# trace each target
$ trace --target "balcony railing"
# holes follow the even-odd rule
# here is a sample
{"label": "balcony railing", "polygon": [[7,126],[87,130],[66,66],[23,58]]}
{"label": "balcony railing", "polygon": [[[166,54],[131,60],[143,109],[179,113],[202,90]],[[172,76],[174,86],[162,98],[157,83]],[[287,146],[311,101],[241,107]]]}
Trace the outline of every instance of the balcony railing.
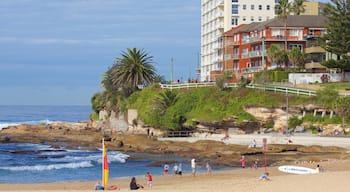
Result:
{"label": "balcony railing", "polygon": [[225,60],[238,59],[239,59],[239,55],[237,54],[225,54],[224,57]]}
{"label": "balcony railing", "polygon": [[261,66],[257,66],[259,67],[252,67],[246,68],[242,68],[242,73],[251,73],[258,72],[263,70],[263,67]]}

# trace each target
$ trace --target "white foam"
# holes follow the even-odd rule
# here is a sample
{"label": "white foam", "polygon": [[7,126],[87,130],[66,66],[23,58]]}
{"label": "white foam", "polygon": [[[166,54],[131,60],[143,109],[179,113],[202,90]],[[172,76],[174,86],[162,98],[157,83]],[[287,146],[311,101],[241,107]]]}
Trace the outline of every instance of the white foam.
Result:
{"label": "white foam", "polygon": [[10,126],[17,126],[23,124],[35,125],[42,124],[49,124],[54,123],[54,121],[50,121],[46,119],[46,120],[29,121],[17,122],[0,122],[0,130],[3,130],[1,129],[6,128]]}
{"label": "white foam", "polygon": [[73,163],[60,164],[50,165],[41,165],[27,166],[23,166],[5,167],[0,167],[0,170],[20,171],[42,171],[60,169],[74,169],[81,168],[92,167],[93,165],[88,161],[83,161],[85,162]]}

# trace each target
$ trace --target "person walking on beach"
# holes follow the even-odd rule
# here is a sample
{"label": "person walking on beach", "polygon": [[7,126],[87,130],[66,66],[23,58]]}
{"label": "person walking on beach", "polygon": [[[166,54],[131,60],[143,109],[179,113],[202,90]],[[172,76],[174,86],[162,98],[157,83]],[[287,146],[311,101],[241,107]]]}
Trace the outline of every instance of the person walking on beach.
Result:
{"label": "person walking on beach", "polygon": [[258,159],[254,161],[253,167],[256,171],[258,169]]}
{"label": "person walking on beach", "polygon": [[241,167],[244,168],[245,168],[246,162],[245,157],[243,155],[241,158]]}
{"label": "person walking on beach", "polygon": [[178,165],[179,164],[175,163],[173,168],[174,174],[175,175],[179,174],[178,173]]}
{"label": "person walking on beach", "polygon": [[178,166],[178,175],[182,175],[182,163],[180,162]]}
{"label": "person walking on beach", "polygon": [[147,185],[149,189],[152,189],[152,184],[153,178],[150,172],[148,172],[146,173],[147,181]]}
{"label": "person walking on beach", "polygon": [[192,175],[193,176],[195,176],[196,172],[196,160],[194,157],[191,161]]}
{"label": "person walking on beach", "polygon": [[168,175],[169,171],[169,166],[166,162],[164,165],[164,170],[163,168],[164,175]]}
{"label": "person walking on beach", "polygon": [[206,166],[207,170],[207,174],[210,175],[212,170],[211,166],[209,162],[210,161],[207,161]]}

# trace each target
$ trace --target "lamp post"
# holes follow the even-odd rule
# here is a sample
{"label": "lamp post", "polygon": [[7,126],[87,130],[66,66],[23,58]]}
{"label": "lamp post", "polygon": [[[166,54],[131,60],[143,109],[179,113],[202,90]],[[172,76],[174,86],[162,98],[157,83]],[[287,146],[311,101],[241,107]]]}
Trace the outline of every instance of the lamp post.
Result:
{"label": "lamp post", "polygon": [[169,90],[172,90],[173,78],[173,59],[171,56],[171,89]]}
{"label": "lamp post", "polygon": [[289,133],[288,128],[288,114],[289,116],[288,111],[288,104],[289,106],[288,101],[288,86],[286,89],[286,133]]}
{"label": "lamp post", "polygon": [[265,61],[265,37],[264,36],[260,39],[262,39],[262,55],[261,53],[262,57],[262,64],[263,70],[266,70]]}

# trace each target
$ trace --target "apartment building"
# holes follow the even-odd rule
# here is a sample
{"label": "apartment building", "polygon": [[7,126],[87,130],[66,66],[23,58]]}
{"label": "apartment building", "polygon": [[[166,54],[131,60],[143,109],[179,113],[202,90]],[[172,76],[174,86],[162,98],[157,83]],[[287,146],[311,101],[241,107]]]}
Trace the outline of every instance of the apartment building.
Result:
{"label": "apartment building", "polygon": [[[232,73],[233,80],[236,81],[243,77],[251,79],[255,72],[277,68],[277,64],[269,62],[266,51],[270,45],[274,44],[284,48],[286,42],[288,51],[289,51],[294,47],[299,47],[307,56],[305,67],[306,70],[312,72],[319,72],[324,71],[327,69],[319,63],[326,58],[326,51],[319,46],[317,39],[325,33],[325,17],[320,15],[316,16],[301,16],[293,15],[287,18],[287,28],[281,19],[276,18],[263,22],[256,22],[239,26],[232,29],[224,33],[223,48],[224,58],[223,67],[223,71],[231,71]],[[281,67],[290,68],[295,67],[293,63],[289,63],[288,65]],[[214,80],[219,73],[214,71],[211,74]]]}
{"label": "apartment building", "polygon": [[275,14],[274,8],[278,0],[201,0],[201,66],[200,70],[201,76],[201,81],[208,81],[213,80],[210,75],[211,71],[219,71],[223,70],[222,34],[226,31],[230,30],[232,27],[236,27],[242,24],[247,24],[253,22],[262,22],[274,18]]}
{"label": "apartment building", "polygon": [[322,14],[322,10],[323,10],[326,4],[321,2],[314,1],[310,2],[312,1],[307,1],[303,3],[305,7],[304,6],[305,10],[303,14],[302,12],[301,15],[320,15]]}
{"label": "apartment building", "polygon": [[[262,22],[275,18],[275,7],[279,0],[201,0],[201,68],[196,69],[196,73],[200,74],[200,81],[210,81],[215,80],[211,75],[211,73],[217,74],[223,70],[224,57],[223,52],[223,33],[242,24],[248,24],[254,22]],[[305,10],[304,15],[319,15],[325,4],[317,2],[304,2]],[[291,3],[294,0],[290,0]]]}

